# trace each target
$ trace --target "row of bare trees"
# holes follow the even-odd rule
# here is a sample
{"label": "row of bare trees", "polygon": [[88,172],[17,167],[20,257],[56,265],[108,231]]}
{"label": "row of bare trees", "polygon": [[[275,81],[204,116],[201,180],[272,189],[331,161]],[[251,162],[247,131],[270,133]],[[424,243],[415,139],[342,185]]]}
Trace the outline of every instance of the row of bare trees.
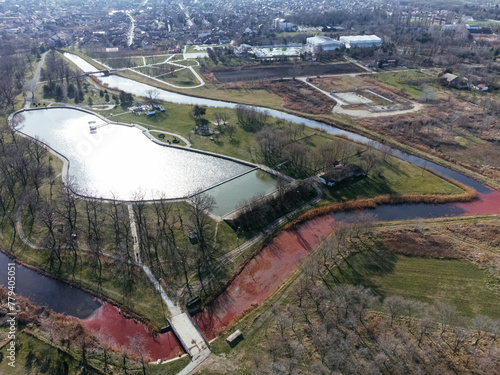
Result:
{"label": "row of bare trees", "polygon": [[372,220],[369,216],[354,216],[349,224],[343,226],[304,264],[304,274],[294,288],[289,304],[272,306],[273,327],[266,332],[265,357],[260,353],[254,357],[253,374],[386,374],[441,374],[464,373],[490,374],[500,372],[498,339],[500,332],[500,320],[478,315],[469,320],[460,316],[454,306],[441,302],[430,304],[397,296],[382,298],[376,290],[361,286],[341,283],[337,278],[345,274],[356,275],[357,269],[350,256],[361,248],[369,252]]}
{"label": "row of bare trees", "polygon": [[323,144],[319,148],[307,146],[307,137],[303,136],[304,125],[291,124],[290,126],[282,127],[266,127],[259,131],[255,136],[262,154],[267,165],[274,166],[285,163],[287,172],[294,176],[302,178],[317,174],[322,171],[327,171],[335,165],[347,163],[352,157],[360,156],[366,174],[373,169],[381,160],[381,156],[370,147],[363,151],[352,142],[341,139],[336,139]]}
{"label": "row of bare trees", "polygon": [[178,288],[185,286],[189,297],[200,292],[205,298],[218,292],[221,285],[223,273],[219,263],[222,255],[220,243],[215,237],[215,225],[209,214],[215,204],[213,197],[202,194],[196,194],[190,199],[190,204],[175,205],[160,199],[147,206],[141,199],[133,205],[133,210],[137,228],[139,245],[143,262],[147,263],[157,277],[165,281],[166,286],[171,292],[176,293]]}
{"label": "row of bare trees", "polygon": [[[112,277],[120,283],[124,301],[130,298],[134,285],[134,279],[140,271],[135,265],[129,213],[126,205],[115,201],[108,203],[96,198],[79,199],[73,192],[80,189],[70,181],[63,187],[56,179],[47,150],[40,142],[20,137],[10,128],[3,127],[0,134],[0,217],[2,226],[9,229],[4,233],[11,233],[11,251],[15,251],[16,238],[20,235],[46,253],[47,268],[57,274],[67,274],[76,282],[84,269],[96,283],[99,293],[104,281]],[[218,267],[220,255],[220,245],[215,238],[215,224],[208,214],[214,205],[214,199],[208,196],[198,194],[193,196],[190,204],[172,204],[163,199],[147,205],[140,195],[133,207],[134,218],[137,224],[138,240],[142,260],[174,290],[185,284],[189,294],[200,292],[207,296],[217,291],[218,277],[210,277]],[[17,115],[14,119],[14,126],[19,128],[23,116]],[[195,238],[192,244],[187,237],[191,234]],[[18,234],[19,223],[24,231]],[[197,282],[192,281],[193,275],[197,275]]]}
{"label": "row of bare trees", "polygon": [[9,55],[11,56],[0,56],[0,111],[13,109],[15,102],[15,98],[23,91],[25,83],[25,76],[28,71],[29,66],[27,58],[23,56]]}

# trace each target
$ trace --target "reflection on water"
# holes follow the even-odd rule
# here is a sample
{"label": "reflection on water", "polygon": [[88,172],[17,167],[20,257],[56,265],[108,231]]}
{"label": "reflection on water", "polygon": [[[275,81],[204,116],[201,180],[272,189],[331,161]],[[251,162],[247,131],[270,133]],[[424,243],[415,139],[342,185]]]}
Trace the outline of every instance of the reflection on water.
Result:
{"label": "reflection on water", "polygon": [[276,181],[275,177],[261,170],[254,170],[228,182],[208,190],[206,193],[214,197],[216,202],[216,207],[212,212],[217,215],[222,217],[234,211],[242,206],[254,197],[260,196],[264,196],[271,193],[276,190]]}
{"label": "reflection on water", "polygon": [[408,220],[420,218],[427,219],[461,215],[465,213],[465,210],[452,203],[448,204],[433,204],[419,203],[417,204],[404,204],[394,205],[378,206],[372,209],[368,209],[346,212],[341,212],[333,214],[334,220],[343,221],[353,216],[359,215],[360,212],[365,212],[374,215],[375,220],[384,221]]}
{"label": "reflection on water", "polygon": [[[251,167],[224,159],[185,150],[160,146],[145,137],[139,129],[120,125],[105,125],[97,116],[71,109],[56,108],[52,109],[24,112],[24,121],[19,130],[32,137],[37,137],[70,160],[69,174],[77,183],[76,191],[81,194],[111,199],[132,200],[141,196],[146,199],[175,198],[184,197],[200,189],[206,189],[250,170]],[[93,121],[91,125],[97,127],[96,133],[91,134],[88,123]]]}
{"label": "reflection on water", "polygon": [[[116,76],[110,76],[106,77],[98,77],[102,82],[112,87],[140,96],[147,96],[146,90],[155,89],[159,94],[159,99],[174,103],[195,105],[194,104],[218,107],[234,108],[236,104],[222,101],[199,98],[193,97],[155,88],[132,80]],[[475,189],[480,193],[488,194],[493,191],[479,182],[447,168],[395,149],[391,149],[392,154],[397,157],[412,164],[432,170],[436,173],[456,180],[466,185]],[[302,123],[309,127],[321,130],[333,135],[344,135],[357,142],[365,144],[369,144],[373,147],[381,149],[383,145],[368,138],[360,135],[339,129],[323,123],[299,117],[275,110],[265,109],[271,116],[296,123]],[[87,72],[95,71],[96,69],[79,57],[71,54],[65,53],[64,55],[82,69]],[[258,109],[264,110],[264,108],[254,107]]]}

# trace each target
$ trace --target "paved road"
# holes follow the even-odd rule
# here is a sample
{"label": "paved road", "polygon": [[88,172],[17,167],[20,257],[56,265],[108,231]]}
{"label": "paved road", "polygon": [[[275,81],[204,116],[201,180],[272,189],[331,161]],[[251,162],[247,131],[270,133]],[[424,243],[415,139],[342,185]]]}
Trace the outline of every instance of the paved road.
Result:
{"label": "paved road", "polygon": [[131,24],[128,35],[128,39],[127,44],[129,47],[132,45],[134,36],[135,26],[135,20],[127,10],[126,14],[130,19],[131,20]]}
{"label": "paved road", "polygon": [[41,58],[39,62],[34,76],[30,85],[29,90],[27,94],[25,103],[24,108],[28,110],[31,106],[37,86],[38,83],[40,78],[41,69],[44,65],[45,59],[47,52],[46,52],[41,55]]}

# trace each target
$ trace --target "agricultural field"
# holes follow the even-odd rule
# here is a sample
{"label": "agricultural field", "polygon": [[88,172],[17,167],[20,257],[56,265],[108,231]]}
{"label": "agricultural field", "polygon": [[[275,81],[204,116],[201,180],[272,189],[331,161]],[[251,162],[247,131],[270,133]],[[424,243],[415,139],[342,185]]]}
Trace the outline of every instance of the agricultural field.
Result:
{"label": "agricultural field", "polygon": [[222,83],[226,82],[230,82],[254,80],[273,78],[281,78],[299,76],[312,76],[332,74],[338,74],[359,73],[364,71],[356,65],[349,63],[323,64],[319,64],[295,65],[287,65],[267,67],[263,67],[259,66],[254,68],[244,69],[214,69],[212,72],[217,80]]}

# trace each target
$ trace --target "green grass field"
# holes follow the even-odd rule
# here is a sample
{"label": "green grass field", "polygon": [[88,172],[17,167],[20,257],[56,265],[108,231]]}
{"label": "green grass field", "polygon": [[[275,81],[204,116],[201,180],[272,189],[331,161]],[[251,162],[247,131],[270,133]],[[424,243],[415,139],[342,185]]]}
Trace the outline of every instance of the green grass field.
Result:
{"label": "green grass field", "polygon": [[163,55],[159,55],[145,56],[147,65],[148,64],[152,64],[164,62],[165,60],[171,56],[172,55],[166,54],[161,54]]}
{"label": "green grass field", "polygon": [[379,74],[375,74],[374,77],[383,82],[404,91],[405,93],[409,95],[414,99],[420,99],[422,95],[422,85],[428,85],[438,89],[437,80],[434,78],[422,73],[414,71],[404,71],[402,72],[396,72]]}
{"label": "green grass field", "polygon": [[[19,347],[16,353],[16,366],[12,367],[8,365],[8,359],[4,357],[0,364],[0,374],[14,375],[37,374],[43,373],[50,374],[73,374],[77,375],[82,374],[100,374],[89,367],[83,372],[81,368],[80,361],[65,353],[24,332],[17,332],[16,337],[16,343]],[[5,346],[1,350],[3,355],[6,356]],[[68,373],[62,370],[67,367]]]}
{"label": "green grass field", "polygon": [[[447,260],[404,256],[382,251],[364,251],[349,258],[348,262],[352,268],[348,267],[345,263],[341,265],[341,271],[334,269],[333,274],[342,282],[365,285],[372,288],[382,296],[399,295],[405,298],[417,299],[429,303],[439,300],[455,306],[460,314],[469,318],[479,313],[494,318],[500,318],[500,290],[497,279],[486,271],[466,260]],[[329,281],[333,281],[330,276]]]}
{"label": "green grass field", "polygon": [[168,83],[179,86],[187,86],[185,87],[194,86],[200,84],[199,80],[193,74],[190,69],[181,69],[183,70],[176,71],[170,74],[165,75],[159,78]]}
{"label": "green grass field", "polygon": [[128,68],[144,65],[144,61],[143,57],[125,57],[121,58],[105,58],[95,59],[106,65],[110,67],[115,69]]}

